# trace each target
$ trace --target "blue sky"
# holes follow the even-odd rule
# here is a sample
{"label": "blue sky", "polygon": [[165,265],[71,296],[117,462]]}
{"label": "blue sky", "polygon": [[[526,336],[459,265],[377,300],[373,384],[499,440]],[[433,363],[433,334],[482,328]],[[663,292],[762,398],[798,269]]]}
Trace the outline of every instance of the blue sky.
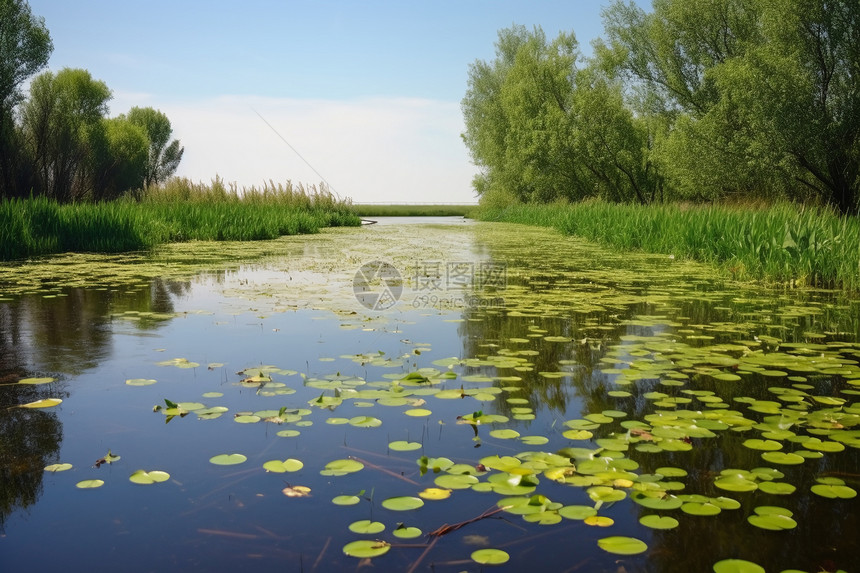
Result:
{"label": "blue sky", "polygon": [[[186,149],[178,174],[208,183],[215,175],[241,186],[259,185],[268,180],[318,183],[321,175],[339,194],[360,202],[475,202],[470,180],[476,171],[459,136],[463,129],[460,102],[466,90],[468,66],[477,59],[492,60],[498,30],[514,25],[541,26],[550,39],[562,31],[574,30],[584,53],[590,53],[590,41],[602,33],[600,13],[607,0],[569,0],[297,1],[245,0],[241,2],[182,0],[129,1],[103,0],[29,0],[33,14],[44,17],[55,46],[48,68],[83,67],[112,90],[111,116],[135,106],[150,106],[165,112]],[[301,158],[273,132],[277,131],[306,161]]]}

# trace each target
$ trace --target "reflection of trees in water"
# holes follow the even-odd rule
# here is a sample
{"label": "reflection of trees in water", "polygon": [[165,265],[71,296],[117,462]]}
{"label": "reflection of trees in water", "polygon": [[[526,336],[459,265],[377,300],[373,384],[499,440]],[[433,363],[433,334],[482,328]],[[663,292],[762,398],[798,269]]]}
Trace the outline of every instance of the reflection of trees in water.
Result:
{"label": "reflection of trees in water", "polygon": [[[855,447],[806,461],[800,466],[781,466],[765,462],[758,451],[743,446],[745,439],[760,436],[760,431],[742,432],[720,429],[713,438],[691,438],[691,451],[639,452],[633,442],[626,455],[640,464],[639,473],[653,473],[660,467],[681,467],[689,472],[679,493],[730,497],[741,502],[741,508],[710,517],[688,515],[679,510],[649,510],[628,500],[639,516],[654,513],[674,516],[682,523],[676,530],[653,531],[645,570],[660,572],[710,571],[715,561],[738,556],[758,562],[769,571],[796,568],[814,571],[848,570],[860,552],[860,496],[850,500],[827,500],[810,492],[820,476],[841,477],[856,489],[860,483],[860,452]],[[763,400],[777,399],[767,388],[791,383],[754,374],[728,386],[709,377],[697,377],[695,383],[679,387],[659,384],[659,375],[622,387],[633,395],[622,399],[608,396],[610,390],[618,389],[611,376],[599,372],[609,346],[618,348],[624,335],[652,336],[659,330],[647,325],[623,325],[618,319],[667,312],[640,302],[619,313],[598,312],[529,316],[477,309],[465,310],[460,328],[464,358],[501,354],[500,349],[540,351],[536,356],[522,356],[532,363],[533,372],[501,371],[487,374],[522,376],[520,397],[526,397],[532,407],[567,413],[566,419],[614,408],[628,413],[626,420],[641,420],[658,409],[644,394],[655,391],[674,397],[690,397],[681,391],[687,388],[713,391],[747,418],[763,423],[767,415],[749,411],[746,404],[731,402],[736,395]],[[698,326],[725,323],[712,331],[714,341],[690,345],[715,344],[766,335],[776,336],[786,342],[811,341],[810,332],[829,332],[829,339],[857,341],[859,319],[858,306],[824,301],[757,297],[733,300],[737,293],[717,297],[683,298],[670,301],[669,321],[681,316],[683,324]],[[722,470],[729,468],[750,469],[772,466],[786,474],[781,480],[798,488],[790,496],[769,495],[761,491],[737,493],[720,490],[713,484]],[[793,511],[797,529],[775,532],[760,530],[746,521],[760,505],[776,505]],[[847,385],[837,375],[814,378],[815,394],[836,395]],[[543,336],[567,336],[574,341],[563,343],[534,338],[528,343],[511,343],[511,339],[528,338],[531,326],[547,331]],[[617,420],[594,429],[595,439],[628,432]],[[540,371],[570,370],[568,378],[547,378],[539,375]],[[678,409],[707,410],[707,405],[694,401]],[[783,452],[802,449],[802,445],[785,440]],[[493,406],[508,415],[511,406],[498,399]],[[567,410],[574,402],[582,404],[582,413]],[[791,428],[800,435],[811,435],[804,426]],[[785,312],[786,305],[796,305],[800,312]],[[560,360],[573,360],[575,364],[560,367]],[[844,359],[857,360],[849,352]]]}
{"label": "reflection of trees in water", "polygon": [[[192,283],[154,279],[148,287],[111,291],[74,288],[64,291],[65,296],[46,298],[38,294],[24,296],[0,304],[0,384],[14,384],[23,378],[34,376],[53,376],[61,380],[47,385],[0,386],[0,518],[0,531],[11,512],[35,503],[41,491],[44,467],[56,460],[62,438],[62,424],[51,410],[35,410],[11,407],[49,397],[64,397],[68,395],[62,381],[64,375],[76,376],[95,366],[112,351],[111,315],[128,311],[165,314],[173,313],[173,297],[187,293]],[[134,323],[140,328],[156,328],[163,320],[139,320]]]}
{"label": "reflection of trees in water", "polygon": [[[56,455],[62,436],[62,428],[55,415],[42,411],[12,407],[50,396],[59,397],[53,384],[47,387],[25,385],[0,387],[0,478],[0,532],[9,514],[18,507],[27,507],[35,502],[41,492],[43,469],[49,459]],[[16,321],[9,305],[0,305],[0,384],[13,384],[28,375],[21,347],[16,343],[25,336],[20,322]]]}

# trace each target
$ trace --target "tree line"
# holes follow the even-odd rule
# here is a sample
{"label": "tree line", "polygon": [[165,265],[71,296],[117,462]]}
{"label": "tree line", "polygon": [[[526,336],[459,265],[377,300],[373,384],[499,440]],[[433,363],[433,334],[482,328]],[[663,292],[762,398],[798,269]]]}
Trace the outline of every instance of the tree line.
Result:
{"label": "tree line", "polygon": [[591,58],[583,58],[573,31],[549,40],[541,29],[516,26],[499,31],[494,61],[476,61],[469,68],[467,92],[461,104],[466,128],[462,136],[479,171],[473,183],[483,203],[576,201],[592,197],[627,202],[787,199],[829,205],[844,214],[857,214],[860,187],[860,2],[856,0],[654,0],[650,12],[631,2],[616,0],[603,11],[605,37],[595,40]]}
{"label": "tree line", "polygon": [[[98,201],[115,199],[131,191],[162,182],[176,171],[184,151],[178,140],[171,140],[172,128],[166,115],[150,107],[134,107],[126,113],[112,118],[107,117],[111,92],[104,82],[94,79],[87,70],[66,68],[56,72],[49,71],[33,76],[46,66],[53,48],[53,42],[42,18],[34,16],[26,0],[0,0],[0,198],[45,196],[64,202],[87,200]],[[27,94],[21,89],[24,82],[32,77]]]}

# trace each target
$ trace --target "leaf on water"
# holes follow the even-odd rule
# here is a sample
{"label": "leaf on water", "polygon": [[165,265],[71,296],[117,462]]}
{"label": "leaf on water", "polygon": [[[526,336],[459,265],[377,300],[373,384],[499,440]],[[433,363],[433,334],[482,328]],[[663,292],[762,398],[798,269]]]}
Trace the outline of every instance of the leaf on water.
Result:
{"label": "leaf on water", "polygon": [[267,472],[281,473],[298,471],[303,468],[304,463],[299,460],[290,458],[285,460],[271,460],[264,463],[263,467]]}
{"label": "leaf on water", "polygon": [[339,459],[327,463],[324,469],[320,471],[320,474],[326,476],[341,476],[360,471],[364,468],[364,464],[355,460],[349,459]]}
{"label": "leaf on water", "polygon": [[418,496],[424,499],[433,500],[440,500],[449,498],[451,495],[451,490],[442,488],[426,488],[426,489],[418,493]]}
{"label": "leaf on water", "polygon": [[106,483],[102,480],[96,479],[89,480],[84,480],[76,483],[76,487],[80,489],[92,489],[100,487]]}
{"label": "leaf on water", "polygon": [[72,464],[68,463],[57,463],[49,465],[44,468],[45,471],[53,472],[57,472],[66,471],[72,468]]}
{"label": "leaf on water", "polygon": [[614,519],[604,516],[594,515],[584,519],[584,523],[587,525],[599,527],[609,527],[614,524]]}
{"label": "leaf on water", "polygon": [[288,486],[282,489],[283,494],[288,497],[310,497],[311,488],[302,485],[292,486]]}
{"label": "leaf on water", "polygon": [[127,379],[125,382],[126,385],[135,386],[146,386],[154,384],[157,382],[155,379],[149,379],[138,378],[134,379]]}
{"label": "leaf on water", "polygon": [[423,446],[418,442],[398,441],[394,441],[389,443],[388,447],[395,451],[410,451],[419,449]]}
{"label": "leaf on water", "polygon": [[496,565],[503,564],[509,561],[510,557],[508,553],[497,549],[487,548],[474,551],[471,555],[472,560],[483,565]]}
{"label": "leaf on water", "polygon": [[361,498],[355,495],[341,495],[335,496],[332,500],[332,504],[343,506],[349,506],[358,504],[361,500]]}
{"label": "leaf on water", "polygon": [[64,400],[57,398],[48,398],[20,405],[19,407],[33,409],[48,408],[56,406],[60,404]]}
{"label": "leaf on water", "polygon": [[648,546],[642,541],[633,537],[615,536],[603,538],[598,540],[598,546],[602,549],[610,553],[621,555],[633,555],[642,553],[648,550]]}
{"label": "leaf on water", "polygon": [[391,546],[389,543],[379,540],[360,540],[346,544],[342,550],[346,555],[358,558],[371,558],[383,555],[388,552]]}
{"label": "leaf on water", "polygon": [[857,491],[847,485],[816,484],[811,487],[812,492],[819,496],[831,499],[851,499],[857,496]]}
{"label": "leaf on water", "polygon": [[407,511],[417,509],[423,506],[424,504],[423,500],[417,497],[403,496],[397,496],[386,499],[382,502],[382,506],[389,510],[398,511]]}
{"label": "leaf on water", "polygon": [[247,457],[245,455],[236,453],[230,454],[222,454],[214,456],[209,460],[211,464],[218,465],[235,465],[240,464],[246,461]]}
{"label": "leaf on water", "polygon": [[167,472],[156,470],[147,472],[141,469],[139,469],[129,477],[129,481],[135,483],[144,485],[163,482],[168,480],[170,476]]}
{"label": "leaf on water", "polygon": [[56,378],[48,377],[35,377],[31,378],[25,378],[18,381],[19,384],[32,385],[40,385],[50,383],[56,381]]}
{"label": "leaf on water", "polygon": [[738,559],[725,559],[714,564],[713,569],[714,573],[766,573],[764,568],[755,563],[746,560]]}
{"label": "leaf on water", "polygon": [[411,539],[416,538],[422,535],[422,530],[416,527],[408,526],[408,527],[401,523],[397,528],[392,531],[392,534],[396,537],[403,539]]}
{"label": "leaf on water", "polygon": [[669,516],[662,516],[654,514],[642,516],[639,520],[640,523],[645,526],[654,529],[672,529],[678,526],[679,524],[678,520]]}
{"label": "leaf on water", "polygon": [[353,522],[348,527],[351,532],[362,534],[376,534],[385,530],[385,525],[382,523],[377,521],[373,521],[365,519]]}

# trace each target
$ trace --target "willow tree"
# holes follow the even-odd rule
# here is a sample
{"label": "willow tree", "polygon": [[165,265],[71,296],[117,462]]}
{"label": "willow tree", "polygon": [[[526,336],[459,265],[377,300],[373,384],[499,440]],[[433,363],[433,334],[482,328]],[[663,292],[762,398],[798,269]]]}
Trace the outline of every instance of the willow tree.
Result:
{"label": "willow tree", "polygon": [[857,212],[860,123],[860,11],[856,0],[654,0],[652,13],[630,3],[615,2],[604,13],[606,41],[597,47],[601,60],[611,63],[635,94],[638,114],[661,116],[672,127],[660,154],[671,184],[682,194],[714,197],[736,193],[818,199],[845,213]]}
{"label": "willow tree", "polygon": [[50,36],[43,19],[33,15],[27,2],[20,0],[0,0],[0,196],[17,194],[20,190],[19,174],[20,162],[19,143],[13,117],[13,111],[22,98],[20,86],[25,80],[47,65],[53,46]]}
{"label": "willow tree", "polygon": [[144,181],[145,186],[161,183],[174,174],[182,158],[184,150],[179,141],[175,139],[171,142],[172,129],[170,121],[164,113],[149,107],[133,107],[125,117],[129,122],[142,128],[149,142]]}
{"label": "willow tree", "polygon": [[469,88],[462,103],[466,128],[463,137],[475,164],[482,169],[474,185],[484,201],[500,195],[522,201],[545,202],[560,199],[577,200],[597,195],[610,200],[648,202],[654,197],[655,179],[649,168],[643,131],[630,111],[624,107],[620,84],[602,74],[593,66],[577,67],[581,59],[574,33],[562,33],[550,43],[539,27],[530,32],[521,25],[499,31],[495,60],[491,62],[477,61],[469,69]]}
{"label": "willow tree", "polygon": [[111,92],[103,82],[94,80],[87,70],[66,68],[56,73],[47,71],[34,78],[30,87],[30,96],[21,109],[24,148],[34,169],[33,188],[39,194],[44,194],[62,202],[83,199],[91,192],[97,157],[94,151],[98,149],[105,136],[103,122]]}

